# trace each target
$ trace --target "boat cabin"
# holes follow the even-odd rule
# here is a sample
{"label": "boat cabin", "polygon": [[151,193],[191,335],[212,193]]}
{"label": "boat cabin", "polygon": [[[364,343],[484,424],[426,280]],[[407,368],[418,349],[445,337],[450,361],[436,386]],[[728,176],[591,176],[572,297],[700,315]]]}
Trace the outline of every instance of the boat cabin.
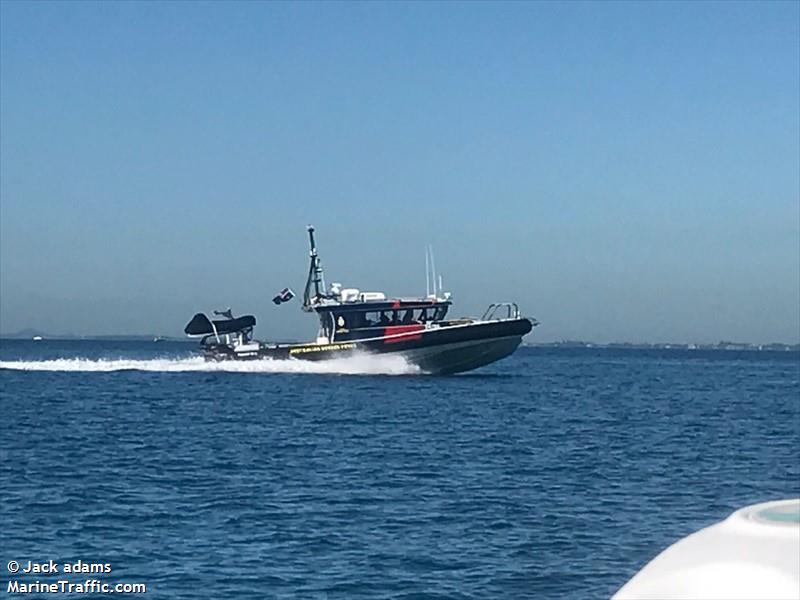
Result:
{"label": "boat cabin", "polygon": [[325,286],[324,276],[314,238],[314,228],[309,225],[310,261],[308,275],[303,296],[303,311],[316,312],[320,320],[320,328],[316,342],[323,344],[352,340],[359,340],[403,334],[424,329],[434,323],[443,321],[451,304],[449,292],[442,297],[437,297],[435,285],[433,294],[424,298],[404,299],[387,299],[383,292],[363,292],[355,288],[343,289],[340,283],[333,283],[329,289]]}
{"label": "boat cabin", "polygon": [[451,304],[449,300],[435,299],[407,299],[405,300],[389,300],[320,305],[315,307],[320,319],[320,328],[319,337],[334,342],[372,338],[424,329],[428,324],[443,321]]}

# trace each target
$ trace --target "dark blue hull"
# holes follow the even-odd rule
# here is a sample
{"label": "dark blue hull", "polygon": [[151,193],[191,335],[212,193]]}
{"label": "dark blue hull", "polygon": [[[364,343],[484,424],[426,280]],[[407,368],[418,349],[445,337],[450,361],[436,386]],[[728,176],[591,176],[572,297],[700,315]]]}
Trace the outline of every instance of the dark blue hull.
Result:
{"label": "dark blue hull", "polygon": [[522,337],[531,331],[534,322],[526,318],[484,321],[456,322],[423,329],[393,331],[389,327],[386,335],[363,339],[353,339],[325,344],[299,344],[277,345],[260,344],[256,347],[240,350],[226,344],[206,344],[205,349],[206,358],[210,360],[248,360],[271,359],[325,360],[345,358],[354,354],[396,354],[430,374],[451,374],[472,370],[492,363],[513,353],[522,341]]}

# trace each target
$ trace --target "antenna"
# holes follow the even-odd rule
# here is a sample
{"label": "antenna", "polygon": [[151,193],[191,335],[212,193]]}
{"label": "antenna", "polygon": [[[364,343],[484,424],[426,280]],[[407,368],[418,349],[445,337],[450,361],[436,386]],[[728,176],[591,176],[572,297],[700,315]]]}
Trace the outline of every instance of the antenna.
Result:
{"label": "antenna", "polygon": [[426,299],[430,295],[430,291],[429,268],[429,252],[427,247],[425,250],[425,265],[426,287]]}
{"label": "antenna", "polygon": [[[310,258],[309,272],[304,292],[303,310],[311,311],[313,302],[317,302],[322,298],[326,297],[325,292],[324,273],[317,252],[314,235],[315,228],[311,225],[307,225],[307,231],[309,235],[310,250],[309,254]],[[312,294],[312,285],[313,287],[313,297]]]}
{"label": "antenna", "polygon": [[433,285],[433,293],[435,299],[437,297],[436,278],[436,272],[434,256],[433,250],[432,246],[429,246],[430,250],[431,260],[431,265]]}

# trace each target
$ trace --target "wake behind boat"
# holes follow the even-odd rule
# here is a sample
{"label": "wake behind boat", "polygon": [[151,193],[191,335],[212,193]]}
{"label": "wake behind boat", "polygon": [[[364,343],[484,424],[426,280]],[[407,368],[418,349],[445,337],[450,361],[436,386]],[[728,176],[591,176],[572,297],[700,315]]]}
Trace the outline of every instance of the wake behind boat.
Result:
{"label": "wake behind boat", "polygon": [[[380,354],[397,354],[426,373],[437,374],[452,374],[482,367],[510,355],[538,322],[520,315],[516,303],[496,303],[489,306],[480,319],[447,319],[451,303],[451,295],[438,289],[434,273],[432,291],[425,298],[388,298],[383,292],[365,292],[336,283],[326,288],[320,259],[317,252],[313,227],[309,226],[310,266],[304,292],[302,310],[317,313],[320,325],[317,340],[303,344],[270,344],[252,339],[256,319],[252,314],[235,318],[230,310],[214,313],[225,318],[212,320],[202,313],[196,314],[184,329],[188,336],[201,338],[201,346],[206,360],[298,359],[303,360],[325,360],[343,358],[357,353]],[[287,287],[272,300],[277,304],[290,300],[294,295]]]}

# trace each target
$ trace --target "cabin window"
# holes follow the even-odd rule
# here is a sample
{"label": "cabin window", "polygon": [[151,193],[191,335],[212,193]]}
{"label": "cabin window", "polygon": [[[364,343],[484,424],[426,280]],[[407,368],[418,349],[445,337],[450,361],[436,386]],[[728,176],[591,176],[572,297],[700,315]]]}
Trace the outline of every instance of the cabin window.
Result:
{"label": "cabin window", "polygon": [[421,323],[424,323],[430,321],[438,321],[443,319],[447,311],[447,306],[440,306],[438,307],[428,307],[415,310],[415,320]]}
{"label": "cabin window", "polygon": [[381,313],[378,311],[372,311],[370,312],[363,313],[364,319],[363,327],[374,327],[379,326],[381,319]]}
{"label": "cabin window", "polygon": [[[416,324],[443,320],[447,312],[447,306],[429,306],[421,308],[410,308],[390,309],[379,311],[354,312],[336,316],[335,321],[336,327],[340,329],[359,329]],[[343,318],[345,325],[341,324]]]}

